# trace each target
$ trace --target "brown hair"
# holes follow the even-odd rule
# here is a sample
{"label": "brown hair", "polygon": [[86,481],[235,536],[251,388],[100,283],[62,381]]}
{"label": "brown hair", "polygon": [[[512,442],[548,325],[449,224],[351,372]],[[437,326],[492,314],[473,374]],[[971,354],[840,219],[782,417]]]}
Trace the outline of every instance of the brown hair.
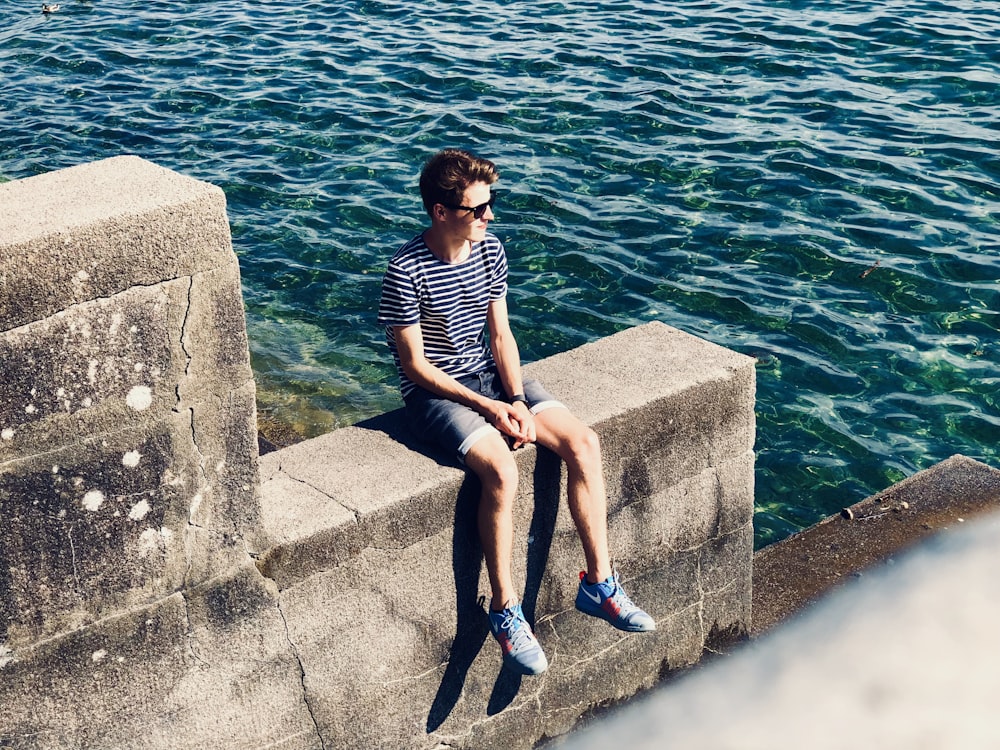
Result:
{"label": "brown hair", "polygon": [[432,213],[433,206],[438,203],[451,206],[459,205],[467,188],[473,183],[482,182],[492,185],[499,179],[499,173],[494,163],[459,149],[446,149],[437,153],[427,161],[421,173],[419,185],[423,204],[428,214]]}

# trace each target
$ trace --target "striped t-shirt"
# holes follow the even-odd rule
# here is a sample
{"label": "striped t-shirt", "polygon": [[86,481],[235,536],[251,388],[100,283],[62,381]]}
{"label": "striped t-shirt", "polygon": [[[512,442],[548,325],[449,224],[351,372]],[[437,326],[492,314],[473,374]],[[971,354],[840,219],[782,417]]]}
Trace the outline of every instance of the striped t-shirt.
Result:
{"label": "striped t-shirt", "polygon": [[393,329],[420,323],[425,357],[431,363],[453,377],[480,372],[492,364],[493,360],[485,335],[485,326],[489,302],[506,297],[507,288],[507,262],[503,245],[495,235],[487,234],[484,240],[473,245],[468,260],[455,264],[445,263],[436,258],[426,245],[421,233],[402,246],[393,256],[383,279],[378,323],[386,328],[387,341],[399,374],[402,396],[407,396],[416,386],[405,374],[401,366]]}

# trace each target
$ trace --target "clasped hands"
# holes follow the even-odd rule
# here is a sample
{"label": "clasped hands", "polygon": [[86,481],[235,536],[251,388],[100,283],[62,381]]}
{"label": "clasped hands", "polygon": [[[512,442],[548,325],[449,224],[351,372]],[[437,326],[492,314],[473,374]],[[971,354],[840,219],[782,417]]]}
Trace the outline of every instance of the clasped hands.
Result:
{"label": "clasped hands", "polygon": [[491,412],[493,426],[497,428],[501,433],[513,439],[512,449],[516,450],[523,445],[535,442],[536,438],[536,432],[533,416],[525,403],[520,401],[511,404],[501,401],[493,401],[494,408]]}

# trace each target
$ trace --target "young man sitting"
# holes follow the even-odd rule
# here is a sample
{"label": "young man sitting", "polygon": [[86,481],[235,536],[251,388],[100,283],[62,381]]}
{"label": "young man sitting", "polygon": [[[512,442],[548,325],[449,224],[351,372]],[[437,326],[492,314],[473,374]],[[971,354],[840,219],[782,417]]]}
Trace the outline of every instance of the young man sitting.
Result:
{"label": "young man sitting", "polygon": [[512,583],[513,509],[519,476],[511,449],[535,442],[557,454],[566,463],[568,506],[582,544],[586,565],[576,597],[576,608],[626,631],[655,631],[655,621],[627,597],[610,562],[607,534],[607,511],[601,452],[597,435],[535,381],[522,379],[519,351],[509,323],[507,307],[507,261],[502,242],[487,231],[496,197],[490,187],[500,178],[494,163],[461,150],[447,149],[430,158],[420,176],[420,193],[432,226],[399,248],[391,260],[383,280],[379,317],[398,370],[408,419],[417,433],[453,452],[479,479],[482,487],[477,520],[492,592],[489,617],[492,631],[501,646],[505,662],[522,674],[539,674],[547,668],[547,659],[524,616]]}

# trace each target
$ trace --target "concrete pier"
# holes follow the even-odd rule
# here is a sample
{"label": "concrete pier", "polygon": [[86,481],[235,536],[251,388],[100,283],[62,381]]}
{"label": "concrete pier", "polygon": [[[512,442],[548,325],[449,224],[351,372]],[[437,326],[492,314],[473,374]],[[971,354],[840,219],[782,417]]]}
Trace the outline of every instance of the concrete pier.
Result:
{"label": "concrete pier", "polygon": [[613,554],[629,592],[658,620],[655,634],[625,634],[572,608],[583,557],[565,507],[565,473],[553,455],[531,446],[518,451],[516,578],[552,665],[546,675],[523,680],[504,671],[478,599],[487,590],[474,521],[477,488],[462,470],[413,441],[396,412],[257,458],[254,398],[239,283],[221,191],[133,157],[120,157],[0,186],[0,502],[0,748],[380,747],[407,748],[520,748],[566,732],[581,715],[649,688],[669,672],[695,664],[705,648],[743,637],[750,630],[755,361],[659,323],[642,326],[526,367],[597,431],[603,444]]}

